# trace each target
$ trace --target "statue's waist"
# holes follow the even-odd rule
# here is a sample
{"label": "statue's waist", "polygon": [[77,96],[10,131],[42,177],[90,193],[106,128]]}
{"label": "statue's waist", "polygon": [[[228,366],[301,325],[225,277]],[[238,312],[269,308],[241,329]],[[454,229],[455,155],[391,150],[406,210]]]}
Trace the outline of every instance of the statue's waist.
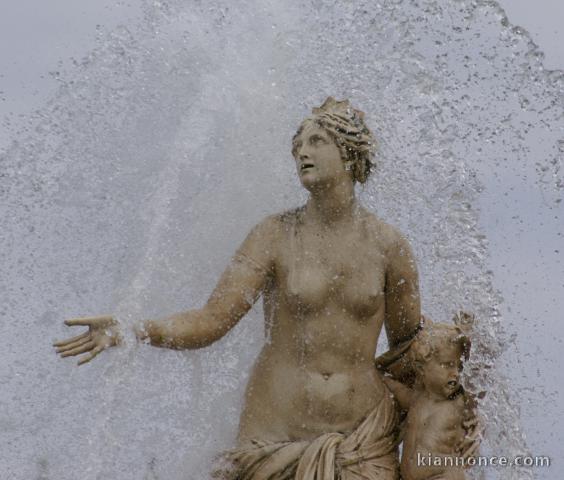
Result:
{"label": "statue's waist", "polygon": [[265,417],[274,418],[288,426],[289,434],[303,438],[331,431],[350,431],[379,403],[387,391],[379,375],[373,367],[369,368],[363,365],[338,371],[324,370],[311,370],[304,367],[286,363],[269,364],[262,362],[256,366],[247,391],[247,410],[260,411],[265,415],[265,409],[270,411]]}

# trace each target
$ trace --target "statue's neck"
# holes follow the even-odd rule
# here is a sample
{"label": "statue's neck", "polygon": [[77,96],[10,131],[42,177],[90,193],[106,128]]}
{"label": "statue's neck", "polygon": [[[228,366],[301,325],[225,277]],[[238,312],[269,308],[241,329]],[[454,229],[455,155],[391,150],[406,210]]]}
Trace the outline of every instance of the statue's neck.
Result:
{"label": "statue's neck", "polygon": [[344,221],[349,220],[358,214],[360,207],[355,195],[354,186],[351,184],[341,184],[334,187],[330,190],[316,191],[312,191],[306,205],[305,212],[308,217],[315,221],[327,226],[333,226]]}

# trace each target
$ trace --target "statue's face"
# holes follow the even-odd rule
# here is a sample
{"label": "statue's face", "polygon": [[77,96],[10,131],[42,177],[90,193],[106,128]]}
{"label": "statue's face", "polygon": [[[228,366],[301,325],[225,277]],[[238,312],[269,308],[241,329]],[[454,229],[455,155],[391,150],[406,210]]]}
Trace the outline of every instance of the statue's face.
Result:
{"label": "statue's face", "polygon": [[343,181],[351,181],[351,175],[345,169],[340,150],[333,139],[324,129],[313,122],[308,121],[304,125],[300,133],[294,138],[292,151],[296,162],[297,173],[303,186],[310,191],[334,186]]}
{"label": "statue's face", "polygon": [[421,371],[423,383],[427,391],[443,398],[447,398],[457,390],[460,386],[460,373],[462,370],[462,360],[463,352],[462,347],[458,344],[446,344],[441,346],[440,350],[427,360]]}

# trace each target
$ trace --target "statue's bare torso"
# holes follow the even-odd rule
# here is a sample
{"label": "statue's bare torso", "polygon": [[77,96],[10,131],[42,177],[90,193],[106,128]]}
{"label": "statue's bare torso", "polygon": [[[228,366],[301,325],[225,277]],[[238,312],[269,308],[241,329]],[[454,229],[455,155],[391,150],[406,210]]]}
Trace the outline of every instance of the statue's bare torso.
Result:
{"label": "statue's bare torso", "polygon": [[[309,220],[302,209],[267,218],[262,235],[268,237],[268,253],[273,259],[269,277],[264,293],[264,309],[267,326],[267,341],[256,363],[248,386],[240,424],[239,441],[258,439],[277,441],[312,438],[328,431],[351,431],[381,399],[387,390],[374,367],[375,348],[384,322],[386,276],[391,248],[397,236],[397,232],[361,207],[349,221],[333,229]],[[252,258],[256,247],[247,243],[238,251],[238,258],[260,266],[261,259]]]}

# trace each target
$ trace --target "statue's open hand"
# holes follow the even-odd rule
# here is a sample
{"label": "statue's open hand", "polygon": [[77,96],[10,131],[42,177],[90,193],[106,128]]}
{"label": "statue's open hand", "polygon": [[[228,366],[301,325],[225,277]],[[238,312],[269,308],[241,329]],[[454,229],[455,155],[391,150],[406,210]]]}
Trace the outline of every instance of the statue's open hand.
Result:
{"label": "statue's open hand", "polygon": [[78,366],[88,362],[105,349],[120,344],[121,338],[117,321],[111,316],[98,316],[96,317],[89,317],[66,320],[65,324],[69,326],[74,326],[79,325],[88,327],[88,331],[80,335],[74,337],[67,340],[56,342],[53,345],[62,357],[73,356],[86,353],[78,362]]}

